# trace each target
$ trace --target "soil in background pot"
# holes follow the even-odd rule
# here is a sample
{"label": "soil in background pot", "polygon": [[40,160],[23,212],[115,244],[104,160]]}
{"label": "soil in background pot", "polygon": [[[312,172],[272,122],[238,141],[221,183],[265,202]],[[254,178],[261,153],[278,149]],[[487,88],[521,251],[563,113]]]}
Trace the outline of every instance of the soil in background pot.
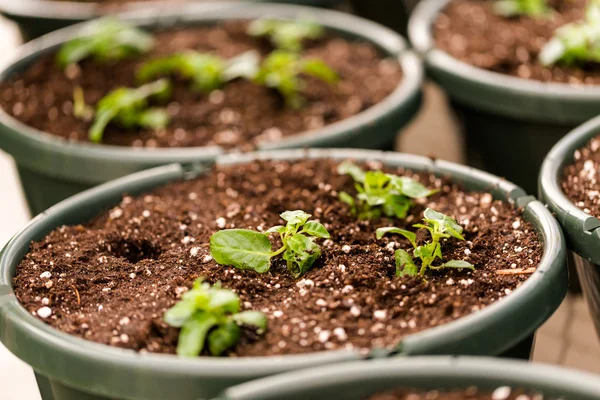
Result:
{"label": "soil in background pot", "polygon": [[479,390],[475,387],[451,391],[436,391],[438,390],[426,391],[397,390],[379,393],[372,396],[367,400],[545,400],[553,400],[538,393],[517,389],[512,389],[509,387],[499,387],[495,390],[491,392]]}
{"label": "soil in background pot", "polygon": [[[317,129],[352,116],[380,102],[395,90],[402,78],[401,68],[396,61],[384,58],[374,45],[330,36],[307,43],[303,55],[322,59],[340,75],[340,81],[333,86],[309,76],[303,92],[306,104],[299,110],[284,106],[283,98],[274,91],[246,80],[236,80],[207,95],[193,91],[188,81],[173,79],[173,93],[168,104],[157,104],[167,107],[171,120],[166,129],[152,130],[125,130],[111,123],[104,132],[103,144],[140,147],[185,147],[214,145],[245,150],[253,149],[258,142],[275,140],[298,133]],[[103,64],[88,59],[64,71],[55,64],[55,53],[43,56],[23,72],[0,84],[0,106],[8,113],[29,126],[69,140],[87,142],[90,124],[73,116],[73,89],[82,86],[86,103],[94,105],[111,90],[119,86],[136,87],[135,72],[144,61],[166,56],[187,49],[210,52],[228,59],[249,50],[259,50],[264,57],[271,49],[265,40],[253,38],[246,33],[247,23],[233,22],[210,27],[198,27],[157,32],[155,48],[148,54],[111,64]]]}
{"label": "soil in background pot", "polygon": [[526,79],[574,84],[600,84],[600,66],[590,63],[584,67],[555,65],[550,67],[545,67],[537,60],[540,51],[553,35],[556,28],[566,23],[579,20],[583,17],[587,0],[549,0],[548,5],[555,11],[551,17],[543,18],[532,18],[527,16],[507,18],[496,14],[493,9],[494,2],[487,0],[452,0],[439,15],[433,26],[436,46],[457,59],[480,68]]}
{"label": "soil in background pot", "polygon": [[561,184],[563,190],[572,203],[585,212],[597,218],[600,218],[600,185],[599,181],[600,177],[600,136],[596,136],[589,141],[585,146],[575,151],[573,155],[574,159],[573,163],[565,167]]}
{"label": "soil in background pot", "polygon": [[[468,192],[447,180],[427,174],[413,175],[416,180],[440,191],[415,205],[404,220],[392,219],[358,220],[339,199],[339,191],[356,194],[352,177],[337,174],[337,162],[321,160],[264,161],[232,166],[217,166],[208,174],[193,180],[173,183],[138,197],[124,196],[121,203],[85,225],[59,227],[32,247],[17,269],[14,285],[16,296],[27,310],[53,327],[67,333],[100,343],[142,351],[174,354],[179,331],[165,324],[161,317],[201,275],[210,283],[219,282],[238,293],[244,309],[262,311],[268,315],[269,326],[264,338],[247,331],[229,356],[255,356],[304,353],[342,348],[392,347],[404,336],[455,320],[485,307],[507,296],[534,272],[542,256],[542,244],[531,224],[522,219],[520,211],[486,193]],[[323,252],[311,270],[298,280],[291,277],[282,259],[275,259],[269,272],[262,274],[218,265],[209,254],[209,237],[217,230],[236,227],[263,231],[281,223],[280,213],[301,208],[324,224],[331,235],[330,239],[317,241]],[[445,260],[465,260],[476,266],[475,270],[431,270],[426,277],[395,277],[394,249],[410,249],[408,241],[397,235],[387,235],[378,241],[374,235],[377,228],[391,226],[415,230],[411,225],[421,221],[426,207],[451,215],[464,227],[465,241],[449,240],[441,244]],[[429,236],[419,230],[417,240],[420,244]],[[390,172],[411,177],[411,172],[399,169]],[[381,168],[380,164],[370,162],[369,167]]]}

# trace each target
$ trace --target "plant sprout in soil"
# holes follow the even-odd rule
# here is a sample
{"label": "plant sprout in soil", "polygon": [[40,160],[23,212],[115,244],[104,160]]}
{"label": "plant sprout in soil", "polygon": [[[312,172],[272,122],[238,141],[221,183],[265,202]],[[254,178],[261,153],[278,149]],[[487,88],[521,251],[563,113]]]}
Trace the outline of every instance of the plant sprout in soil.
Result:
{"label": "plant sprout in soil", "polygon": [[542,49],[539,55],[539,60],[543,65],[548,66],[558,63],[566,65],[589,62],[600,62],[600,0],[590,0],[585,11],[585,16],[583,20],[563,25],[556,29],[555,34]]}
{"label": "plant sprout in soil", "polygon": [[163,320],[172,327],[181,328],[178,339],[177,354],[181,356],[191,357],[198,356],[207,345],[211,355],[218,356],[234,346],[239,342],[241,335],[241,325],[254,327],[259,335],[267,330],[267,318],[262,312],[254,311],[240,311],[240,298],[235,292],[221,287],[218,283],[212,286],[199,277],[194,284],[192,289],[184,293],[181,300],[164,313]]}
{"label": "plant sprout in soil", "polygon": [[145,53],[151,50],[154,44],[154,41],[151,35],[135,27],[130,26],[116,19],[102,19],[90,26],[90,31],[86,34],[82,36],[71,40],[62,46],[57,55],[56,61],[61,68],[65,68],[72,64],[76,64],[87,58],[92,58],[97,61],[103,62],[110,61],[117,61],[135,55]]}
{"label": "plant sprout in soil", "polygon": [[338,173],[350,175],[354,179],[357,192],[356,198],[345,192],[340,192],[340,200],[349,205],[352,213],[362,219],[378,219],[382,214],[389,217],[405,218],[409,209],[413,204],[412,199],[423,198],[434,194],[437,190],[431,190],[413,179],[386,173],[378,170],[364,171],[354,163],[344,162],[338,166]]}
{"label": "plant sprout in soil", "polygon": [[160,76],[170,75],[176,73],[183,78],[191,81],[193,89],[204,93],[208,93],[223,86],[227,82],[239,78],[243,78],[251,80],[255,78],[259,71],[260,55],[255,51],[249,51],[231,59],[227,60],[215,55],[191,51],[181,53],[150,61],[142,65],[137,73],[138,80],[145,82]]}
{"label": "plant sprout in soil", "polygon": [[[288,271],[297,279],[310,269],[321,254],[321,249],[314,241],[318,238],[329,238],[330,236],[327,230],[319,221],[309,220],[311,215],[299,210],[282,212],[281,217],[287,224],[275,226],[263,233],[245,229],[229,229],[218,231],[210,237],[210,253],[217,263],[224,265],[230,265],[243,270],[249,269],[259,273],[266,273],[270,268],[272,258],[281,255],[287,264]],[[272,233],[278,234],[282,246],[276,251],[272,251],[272,244],[268,237]]]}
{"label": "plant sprout in soil", "polygon": [[[440,241],[444,239],[454,238],[460,240],[464,240],[462,235],[463,229],[455,220],[448,216],[434,210],[427,208],[424,212],[423,224],[415,224],[414,227],[428,230],[431,236],[431,240],[422,245],[417,245],[416,241],[417,235],[413,232],[394,227],[379,228],[376,232],[376,236],[379,240],[386,234],[400,234],[409,240],[413,247],[413,257],[406,250],[400,249],[396,250],[395,254],[396,272],[396,276],[424,276],[428,269],[437,270],[448,268],[461,268],[474,269],[474,265],[462,260],[450,260],[440,265],[434,266],[433,263],[438,259],[442,260],[443,256]],[[421,264],[420,269],[415,263],[414,259],[419,259]]]}
{"label": "plant sprout in soil", "polygon": [[287,51],[298,52],[302,50],[302,46],[305,41],[319,39],[325,35],[325,29],[321,26],[317,24],[309,22],[286,21],[269,19],[259,19],[251,22],[248,28],[248,33],[252,36],[268,38],[275,47]]}
{"label": "plant sprout in soil", "polygon": [[525,16],[532,17],[542,17],[551,15],[552,12],[546,3],[546,0],[499,0],[494,3],[494,11],[498,14],[507,17]]}
{"label": "plant sprout in soil", "polygon": [[94,121],[89,131],[90,141],[97,143],[101,142],[106,126],[112,122],[126,128],[138,127],[156,129],[165,127],[170,120],[166,110],[162,109],[149,107],[148,102],[150,98],[165,99],[170,96],[171,88],[170,84],[165,78],[136,88],[118,88],[110,92],[98,102],[95,111],[84,102],[83,93],[79,87],[74,90],[74,113],[77,117],[87,121],[93,116]]}

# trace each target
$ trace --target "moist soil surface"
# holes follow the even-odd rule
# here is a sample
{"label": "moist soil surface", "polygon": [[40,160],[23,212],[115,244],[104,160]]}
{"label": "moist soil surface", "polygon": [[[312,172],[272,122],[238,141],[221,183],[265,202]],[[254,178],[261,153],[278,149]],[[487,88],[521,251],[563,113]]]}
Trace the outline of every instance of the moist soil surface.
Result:
{"label": "moist soil surface", "polygon": [[[486,193],[465,193],[460,187],[426,174],[414,176],[430,188],[439,188],[439,192],[415,205],[406,219],[357,220],[346,205],[338,200],[339,191],[356,194],[352,179],[336,172],[337,164],[326,159],[294,162],[264,161],[234,166],[217,166],[210,173],[192,180],[173,183],[138,197],[124,196],[121,203],[85,225],[59,227],[40,242],[35,242],[18,267],[14,283],[16,296],[27,310],[40,318],[51,311],[43,321],[64,332],[97,342],[141,351],[175,353],[178,330],[167,326],[161,317],[200,276],[212,283],[219,282],[238,293],[245,309],[263,311],[268,315],[269,327],[263,338],[246,331],[240,344],[230,352],[230,356],[248,356],[303,353],[342,348],[363,349],[394,346],[403,336],[449,322],[481,309],[507,296],[534,272],[541,258],[542,244],[530,224],[522,219],[520,211]],[[262,274],[219,265],[211,258],[208,245],[210,234],[225,228],[243,228],[263,231],[282,222],[279,213],[297,209],[305,210],[323,223],[332,236],[327,240],[317,240],[323,254],[301,279],[292,279],[282,259],[275,259],[269,272]],[[444,259],[466,260],[476,266],[475,271],[461,270],[431,271],[426,278],[395,276],[394,249],[409,249],[410,242],[396,235],[389,235],[380,240],[375,239],[375,229],[392,225],[413,230],[412,224],[419,222],[426,206],[455,217],[464,228],[465,241],[449,240],[442,243]],[[418,234],[419,244],[428,236],[421,230]]]}
{"label": "moist soil surface", "polygon": [[525,16],[508,18],[496,15],[493,9],[494,1],[470,0],[452,0],[440,14],[434,24],[434,34],[437,47],[460,60],[477,67],[521,78],[549,82],[557,82],[573,84],[600,84],[600,64],[592,63],[583,67],[568,67],[557,65],[545,68],[538,60],[539,52],[552,36],[556,28],[566,23],[579,20],[583,17],[586,0],[550,0],[548,3],[555,11],[551,18],[533,18]]}
{"label": "moist soil surface", "polygon": [[[171,118],[168,128],[159,130],[125,130],[111,123],[105,131],[103,144],[142,147],[184,147],[214,145],[245,150],[254,148],[258,142],[276,140],[286,136],[317,129],[352,116],[380,102],[394,90],[401,80],[402,72],[397,62],[386,58],[371,44],[346,40],[339,37],[329,36],[306,44],[304,56],[322,59],[339,74],[340,80],[335,86],[310,77],[305,77],[306,85],[302,91],[307,103],[299,110],[285,107],[281,96],[274,91],[246,80],[236,80],[207,95],[191,90],[189,82],[174,77],[172,98],[167,104],[152,104],[166,107]],[[88,132],[91,122],[82,121],[73,115],[73,89],[78,86],[83,88],[86,103],[94,105],[111,90],[119,86],[136,87],[135,72],[143,62],[189,49],[212,53],[229,58],[250,50],[258,50],[265,56],[272,48],[266,40],[253,38],[246,34],[247,23],[234,22],[216,26],[157,32],[155,48],[148,54],[109,64],[86,60],[63,71],[55,65],[55,53],[43,56],[25,71],[0,84],[0,107],[23,123],[43,131],[75,141],[88,141]]]}
{"label": "moist soil surface", "polygon": [[435,390],[425,392],[421,391],[401,390],[389,391],[375,394],[367,400],[537,400],[550,399],[539,394],[519,389],[512,389],[508,387],[500,387],[492,392],[480,390],[475,387],[451,391],[439,391]]}
{"label": "moist soil surface", "polygon": [[585,212],[595,217],[600,218],[600,136],[596,136],[589,141],[585,146],[575,151],[573,163],[565,167],[561,184],[563,191],[572,202],[579,208]]}

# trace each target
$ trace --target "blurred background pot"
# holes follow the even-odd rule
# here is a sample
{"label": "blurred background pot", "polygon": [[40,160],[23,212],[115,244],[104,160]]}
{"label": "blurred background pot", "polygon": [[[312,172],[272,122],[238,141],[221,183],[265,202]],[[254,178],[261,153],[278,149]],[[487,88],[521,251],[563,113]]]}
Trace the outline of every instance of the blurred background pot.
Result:
{"label": "blurred background pot", "polygon": [[566,238],[568,249],[574,253],[575,263],[580,282],[599,336],[600,338],[600,228],[600,220],[586,213],[579,208],[566,196],[561,187],[564,168],[574,162],[574,152],[585,145],[594,137],[600,133],[600,117],[597,117],[574,130],[557,143],[545,158],[539,177],[539,197],[555,215],[561,226]]}
{"label": "blurred background pot", "polygon": [[[322,147],[348,147],[382,149],[391,149],[398,131],[415,115],[421,105],[422,65],[418,58],[408,50],[403,38],[389,29],[369,21],[340,12],[290,5],[232,3],[228,4],[184,4],[169,11],[153,9],[132,13],[122,18],[142,27],[163,29],[173,26],[209,24],[228,19],[250,19],[265,16],[288,18],[306,17],[343,36],[373,43],[387,56],[397,60],[403,71],[403,79],[396,89],[383,101],[356,115],[316,130],[295,135],[261,145],[259,149]],[[151,167],[176,162],[183,163],[212,160],[224,150],[217,147],[145,149],[71,142],[27,126],[0,109],[0,148],[14,157],[31,213],[35,215],[62,200],[85,189],[125,175]],[[22,46],[13,61],[0,72],[0,80],[10,79],[11,75],[26,68],[42,55],[55,50],[63,43],[75,37],[86,27],[85,23],[52,33]]]}
{"label": "blurred background pot", "polygon": [[247,383],[228,389],[219,400],[327,400],[331,399],[346,400],[364,400],[374,393],[401,388],[428,390],[439,390],[466,389],[474,386],[480,389],[492,392],[499,387],[507,386],[543,393],[544,398],[558,398],[584,400],[595,400],[600,398],[600,383],[597,376],[544,365],[532,365],[527,363],[494,359],[461,357],[457,358],[437,357],[420,357],[408,359],[383,360],[327,366],[284,374]]}
{"label": "blurred background pot", "polygon": [[121,201],[123,193],[136,195],[173,181],[193,178],[205,172],[209,166],[201,164],[164,166],[118,179],[77,195],[53,207],[32,221],[8,243],[0,256],[0,341],[14,354],[33,368],[44,400],[164,400],[176,393],[179,400],[213,397],[228,386],[277,373],[331,363],[379,357],[447,354],[488,355],[518,355],[529,358],[534,333],[560,304],[566,293],[565,245],[559,226],[542,204],[511,183],[474,169],[447,162],[403,154],[369,151],[324,149],[276,151],[220,156],[215,161],[219,164],[245,163],[257,159],[294,160],[308,158],[378,160],[391,167],[403,167],[418,171],[428,171],[441,176],[448,177],[470,189],[488,191],[496,198],[512,202],[523,208],[523,217],[534,225],[544,245],[544,250],[538,269],[523,284],[504,299],[458,320],[402,338],[395,349],[373,349],[369,354],[347,350],[278,357],[213,358],[205,357],[182,359],[169,355],[136,352],[103,345],[74,337],[54,329],[33,316],[21,306],[12,293],[12,281],[17,266],[28,251],[31,242],[39,240],[58,226],[84,223]]}
{"label": "blurred background pot", "polygon": [[465,138],[468,164],[502,176],[531,192],[535,192],[539,169],[545,156],[552,146],[574,127],[597,115],[600,101],[600,87],[575,87],[567,84],[547,83],[513,77],[475,67],[461,61],[436,48],[432,32],[432,26],[439,13],[451,0],[423,0],[416,7],[409,23],[409,37],[416,50],[423,55],[427,72],[443,89],[449,97],[453,108],[459,118]]}

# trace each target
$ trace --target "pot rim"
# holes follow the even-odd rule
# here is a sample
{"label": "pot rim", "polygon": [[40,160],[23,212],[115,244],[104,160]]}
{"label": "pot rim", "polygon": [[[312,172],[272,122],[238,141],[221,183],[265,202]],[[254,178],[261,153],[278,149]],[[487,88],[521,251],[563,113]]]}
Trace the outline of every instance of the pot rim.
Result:
{"label": "pot rim", "polygon": [[[440,11],[452,0],[423,0],[417,5],[410,18],[408,28],[408,36],[416,52],[423,56],[426,67],[456,98],[477,108],[483,108],[500,113],[533,119],[545,118],[550,119],[555,118],[557,122],[570,123],[579,123],[597,114],[586,110],[587,117],[565,115],[561,117],[552,114],[555,109],[561,110],[563,103],[592,107],[600,98],[600,85],[582,85],[578,86],[554,82],[545,82],[515,77],[473,66],[456,58],[436,47],[431,27]],[[469,85],[471,91],[459,88],[458,85]],[[524,106],[514,99],[523,99]],[[561,106],[552,105],[559,102]],[[481,93],[486,94],[479,99]]]}
{"label": "pot rim", "polygon": [[539,192],[540,200],[546,203],[561,224],[571,248],[582,257],[596,264],[600,264],[600,219],[585,212],[574,204],[562,190],[561,183],[564,168],[574,161],[574,151],[585,145],[594,137],[600,134],[600,117],[596,117],[576,128],[556,143],[545,158],[540,171],[539,180]]}
{"label": "pot rim", "polygon": [[[600,383],[596,375],[586,372],[550,365],[529,363],[524,361],[479,357],[415,357],[408,360],[404,359],[377,360],[330,365],[268,377],[234,386],[224,391],[220,400],[253,400],[265,398],[274,399],[276,395],[286,398],[292,394],[297,394],[297,389],[307,387],[315,389],[355,382],[399,380],[406,382],[411,387],[430,389],[445,387],[449,389],[472,386],[478,381],[482,381],[484,387],[491,389],[501,386],[519,386],[527,389],[540,390],[550,388],[558,392],[571,391],[581,395],[596,396],[600,394]],[[456,379],[460,384],[450,387],[446,384],[439,385],[438,379]],[[390,389],[386,387],[380,390]]]}
{"label": "pot rim", "polygon": [[[422,66],[418,57],[408,50],[404,38],[389,29],[361,18],[336,11],[286,4],[264,4],[233,2],[225,4],[212,3],[190,4],[175,9],[146,9],[128,13],[119,14],[118,18],[125,20],[137,26],[163,28],[179,23],[196,24],[206,24],[229,19],[250,19],[268,16],[279,17],[284,19],[307,15],[313,20],[329,29],[370,42],[378,47],[392,59],[399,63],[403,70],[403,79],[393,92],[377,104],[351,117],[312,131],[302,132],[274,142],[261,144],[258,150],[265,149],[315,146],[339,137],[351,137],[350,128],[370,127],[378,120],[394,111],[408,107],[414,97],[419,95],[423,78]],[[37,158],[54,158],[69,159],[75,166],[77,162],[111,163],[156,165],[174,162],[189,162],[202,157],[210,160],[225,151],[219,146],[165,148],[153,149],[75,142],[58,137],[28,126],[0,109],[0,129],[5,131],[0,138],[0,146],[11,154],[21,163],[34,170],[42,170],[47,174],[51,172],[58,177],[69,177],[72,172],[57,163],[46,163],[43,167],[32,161]],[[4,80],[44,52],[50,51],[71,38],[84,34],[91,22],[84,22],[43,36],[21,46],[11,59],[0,71],[0,81]],[[105,179],[97,179],[94,183],[101,183],[116,176],[110,176]]]}
{"label": "pot rim", "polygon": [[[122,192],[136,194],[178,179],[188,179],[198,176],[207,170],[207,166],[202,164],[190,167],[173,164],[133,174],[80,193],[43,212],[10,240],[0,255],[0,320],[5,325],[0,331],[0,341],[37,371],[67,383],[71,386],[89,390],[101,390],[93,385],[74,381],[67,371],[69,367],[82,362],[90,363],[99,368],[111,368],[113,378],[116,374],[124,380],[137,372],[151,374],[159,381],[167,376],[189,378],[202,376],[216,379],[231,376],[247,379],[299,368],[369,357],[384,357],[396,354],[407,355],[476,352],[502,352],[532,334],[539,325],[550,316],[562,301],[567,292],[566,253],[563,236],[556,222],[542,204],[513,184],[487,173],[453,163],[400,153],[343,149],[320,149],[314,150],[288,150],[219,156],[215,162],[222,165],[247,162],[256,159],[291,160],[303,158],[320,158],[368,160],[377,160],[389,165],[402,166],[414,170],[422,170],[446,176],[472,187],[487,191],[524,209],[523,216],[532,221],[539,231],[544,243],[544,251],[537,271],[507,297],[481,310],[452,322],[418,333],[404,337],[396,350],[372,349],[371,354],[362,354],[357,351],[329,351],[299,355],[252,357],[232,359],[218,359],[207,357],[185,359],[163,354],[142,354],[92,342],[69,335],[51,327],[29,314],[20,304],[11,291],[13,270],[28,251],[31,241],[39,239],[58,226],[83,222],[120,201]],[[469,338],[475,335],[486,335],[487,341],[474,345]],[[52,360],[47,360],[38,354],[53,351]],[[511,329],[506,331],[505,320],[514,320]],[[64,365],[63,369],[50,368],[57,363]],[[46,351],[37,351],[44,346]]]}

